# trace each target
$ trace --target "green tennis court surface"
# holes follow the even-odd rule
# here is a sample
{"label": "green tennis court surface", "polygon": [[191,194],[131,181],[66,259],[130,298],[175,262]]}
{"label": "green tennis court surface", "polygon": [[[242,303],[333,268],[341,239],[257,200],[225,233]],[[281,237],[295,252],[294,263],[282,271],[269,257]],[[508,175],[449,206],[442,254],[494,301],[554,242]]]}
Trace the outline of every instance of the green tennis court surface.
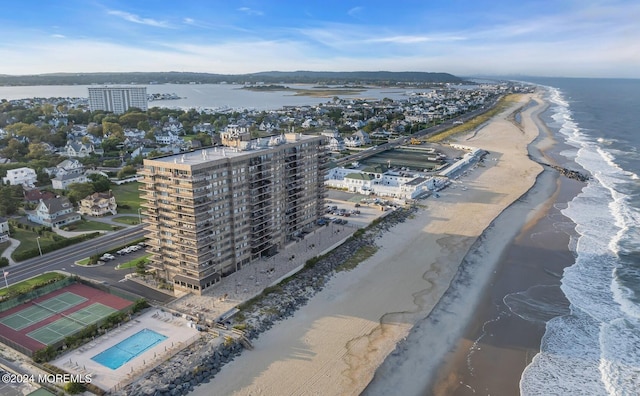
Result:
{"label": "green tennis court surface", "polygon": [[39,303],[32,302],[32,305],[0,320],[0,323],[17,331],[23,329],[61,312],[62,312],[87,300],[88,299],[70,292],[66,292],[59,295],[43,301]]}
{"label": "green tennis court surface", "polygon": [[99,303],[95,303],[82,309],[64,316],[64,317],[28,333],[27,336],[43,344],[48,345],[57,342],[87,326],[93,324],[117,311],[117,310]]}

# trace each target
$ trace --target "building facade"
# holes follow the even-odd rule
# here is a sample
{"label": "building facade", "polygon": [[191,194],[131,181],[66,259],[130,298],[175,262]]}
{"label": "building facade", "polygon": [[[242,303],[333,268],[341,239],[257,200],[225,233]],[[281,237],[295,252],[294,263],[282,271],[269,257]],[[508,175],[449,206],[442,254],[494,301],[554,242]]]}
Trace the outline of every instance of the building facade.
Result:
{"label": "building facade", "polygon": [[90,195],[79,201],[78,206],[78,213],[89,216],[94,216],[117,215],[117,202],[111,191],[104,193],[97,192]]}
{"label": "building facade", "polygon": [[41,200],[34,211],[27,211],[27,217],[30,221],[49,227],[59,228],[64,226],[81,220],[80,214],[76,213],[73,206],[70,202],[67,197],[57,197],[52,199]]}
{"label": "building facade", "polygon": [[35,170],[27,167],[21,167],[23,168],[11,169],[7,170],[7,174],[6,177],[3,177],[3,183],[5,184],[9,183],[11,185],[22,185],[27,188],[33,187],[37,181],[37,175]]}
{"label": "building facade", "polygon": [[9,226],[8,219],[4,218],[5,217],[0,217],[0,243],[2,243],[8,241],[10,237],[10,230]]}
{"label": "building facade", "polygon": [[234,136],[235,147],[215,147],[143,161],[145,166],[140,172],[143,178],[141,189],[150,257],[150,266],[160,278],[173,285],[175,291],[185,291],[200,294],[223,277],[236,271],[256,259],[273,255],[287,244],[315,226],[317,220],[323,213],[325,192],[324,185],[325,160],[324,138],[291,133],[282,136],[252,140]]}
{"label": "building facade", "polygon": [[90,111],[100,110],[112,112],[116,114],[122,114],[132,107],[138,108],[144,111],[148,110],[148,100],[146,87],[135,86],[131,87],[111,87],[105,86],[101,87],[88,87]]}

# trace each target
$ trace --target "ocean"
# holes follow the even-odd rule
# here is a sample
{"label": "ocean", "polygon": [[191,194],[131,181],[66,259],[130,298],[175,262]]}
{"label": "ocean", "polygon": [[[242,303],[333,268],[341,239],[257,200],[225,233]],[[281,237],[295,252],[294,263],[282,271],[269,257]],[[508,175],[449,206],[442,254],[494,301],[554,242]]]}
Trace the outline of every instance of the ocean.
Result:
{"label": "ocean", "polygon": [[[539,352],[522,374],[520,385],[522,395],[582,394],[595,395],[623,395],[638,394],[640,387],[640,179],[640,152],[640,80],[602,79],[533,78],[526,80],[546,87],[551,105],[542,118],[558,139],[568,146],[561,154],[568,163],[577,163],[592,177],[583,190],[560,211],[576,225],[569,247],[574,252],[575,262],[563,270],[560,289],[570,304],[570,314],[555,316],[547,321]],[[548,306],[551,312],[558,308]]]}

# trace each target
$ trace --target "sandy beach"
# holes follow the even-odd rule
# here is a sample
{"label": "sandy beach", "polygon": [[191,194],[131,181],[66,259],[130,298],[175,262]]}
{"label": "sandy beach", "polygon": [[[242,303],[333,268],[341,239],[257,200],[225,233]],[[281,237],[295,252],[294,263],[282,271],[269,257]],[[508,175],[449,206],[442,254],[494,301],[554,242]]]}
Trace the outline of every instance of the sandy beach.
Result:
{"label": "sandy beach", "polygon": [[[440,314],[421,321],[438,305],[454,280],[464,285],[464,293],[449,298],[475,302],[490,281],[504,249],[526,222],[534,218],[553,189],[552,176],[544,183],[534,183],[544,168],[527,157],[527,146],[540,134],[532,115],[543,107],[541,96],[526,95],[473,134],[459,138],[460,144],[485,149],[490,153],[482,163],[441,193],[439,198],[430,198],[420,203],[424,206],[415,217],[393,228],[378,241],[380,248],[375,255],[350,272],[340,273],[291,318],[278,324],[255,340],[255,349],[244,353],[222,369],[211,383],[196,388],[194,395],[225,394],[251,395],[342,394],[420,394],[439,365],[455,344],[472,315],[474,304],[456,304],[460,311]],[[514,215],[497,223],[491,222],[535,185],[538,193]],[[507,118],[514,110],[533,99],[537,102],[522,112],[520,127]],[[490,226],[495,235],[477,244],[478,237]],[[464,259],[473,247],[475,260]],[[410,332],[417,322],[420,328]]]}

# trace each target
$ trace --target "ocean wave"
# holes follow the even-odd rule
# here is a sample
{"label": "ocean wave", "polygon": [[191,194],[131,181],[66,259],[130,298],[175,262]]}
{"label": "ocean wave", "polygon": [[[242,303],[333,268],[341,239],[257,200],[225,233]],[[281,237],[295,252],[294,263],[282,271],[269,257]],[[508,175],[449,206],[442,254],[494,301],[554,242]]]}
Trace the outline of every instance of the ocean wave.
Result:
{"label": "ocean wave", "polygon": [[[572,238],[569,246],[576,254],[575,264],[564,269],[561,289],[570,304],[572,314],[556,317],[548,321],[540,352],[522,374],[521,391],[523,395],[538,394],[574,394],[576,390],[583,394],[634,394],[638,388],[638,376],[640,372],[640,287],[640,230],[640,213],[630,202],[632,193],[637,192],[629,183],[638,179],[637,174],[624,169],[621,164],[624,157],[623,142],[596,136],[597,132],[582,128],[574,119],[569,103],[559,89],[549,88],[553,126],[574,150],[564,150],[561,155],[580,164],[592,177],[585,188],[561,212],[574,222],[578,238]],[[524,292],[504,300],[506,304],[531,315],[532,300]],[[552,308],[536,305],[543,309]]]}

